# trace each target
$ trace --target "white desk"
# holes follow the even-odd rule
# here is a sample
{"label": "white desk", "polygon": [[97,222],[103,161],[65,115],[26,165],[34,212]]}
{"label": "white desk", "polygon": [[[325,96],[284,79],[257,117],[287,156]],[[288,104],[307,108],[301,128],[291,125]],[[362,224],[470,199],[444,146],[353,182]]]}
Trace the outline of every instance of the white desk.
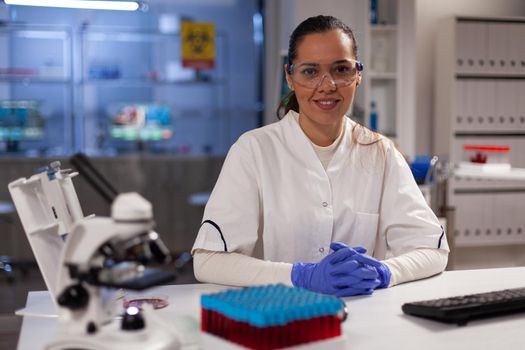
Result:
{"label": "white desk", "polygon": [[[401,306],[404,302],[509,288],[525,287],[525,267],[514,268],[460,271],[446,272],[438,276],[382,290],[377,290],[372,296],[346,298],[350,316],[344,324],[344,331],[349,349],[378,349],[382,350],[409,349],[439,350],[462,349],[525,349],[525,340],[523,334],[525,327],[525,313],[471,322],[466,326],[460,327],[407,316],[402,313]],[[170,304],[166,309],[157,310],[166,318],[172,320],[184,336],[183,342],[186,349],[198,349],[199,333],[200,298],[201,293],[218,291],[227,287],[205,284],[195,284],[159,287],[155,291],[169,296]],[[56,327],[57,318],[38,318],[25,316],[18,344],[18,350],[31,350],[40,349],[51,337]],[[51,309],[52,304],[47,292],[29,292],[27,306],[42,310]]]}

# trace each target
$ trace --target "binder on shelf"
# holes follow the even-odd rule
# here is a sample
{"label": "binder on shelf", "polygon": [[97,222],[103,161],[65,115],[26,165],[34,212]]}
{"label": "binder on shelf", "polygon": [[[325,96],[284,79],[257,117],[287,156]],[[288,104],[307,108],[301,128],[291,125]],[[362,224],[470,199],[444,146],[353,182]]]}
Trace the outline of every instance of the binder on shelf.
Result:
{"label": "binder on shelf", "polygon": [[513,198],[512,193],[499,193],[497,197],[500,197],[500,202],[502,210],[498,210],[500,213],[499,229],[501,230],[500,239],[503,241],[512,241],[512,228],[518,219],[517,217],[511,217],[509,214],[511,213],[512,207],[516,205],[516,203],[512,203]]}
{"label": "binder on shelf", "polygon": [[522,216],[522,213],[516,213],[515,211],[516,203],[520,203],[519,200],[521,199],[519,193],[506,193],[504,197],[505,197],[505,207],[504,220],[502,223],[502,227],[507,240],[508,239],[513,241],[517,238],[516,231],[518,225],[519,227],[519,217]]}
{"label": "binder on shelf", "polygon": [[487,81],[483,80],[473,80],[472,85],[473,92],[475,96],[476,101],[474,105],[474,109],[473,116],[474,114],[474,119],[471,130],[474,131],[482,131],[486,130],[485,125],[485,121],[486,119],[485,114],[487,110],[487,105],[485,99],[484,101]]}
{"label": "binder on shelf", "polygon": [[520,131],[525,131],[525,80],[521,80],[519,81],[518,82],[518,90],[520,94],[518,97],[518,102],[517,106],[518,110],[517,117],[518,121],[517,121],[520,126]]}
{"label": "binder on shelf", "polygon": [[468,81],[462,80],[458,82],[458,91],[461,97],[458,101],[460,114],[460,118],[458,120],[458,127],[457,131],[465,131],[466,129],[468,110],[469,105],[468,100],[469,100],[468,89]]}
{"label": "binder on shelf", "polygon": [[518,100],[523,93],[523,92],[516,90],[520,86],[517,80],[508,80],[508,90],[509,94],[508,98],[507,115],[505,129],[510,132],[514,132],[518,131],[516,120],[516,116],[518,112],[517,108]]}
{"label": "binder on shelf", "polygon": [[506,82],[498,79],[495,83],[496,106],[495,113],[495,122],[493,127],[493,131],[497,131],[498,132],[503,130],[503,126],[506,115],[507,102],[508,98],[507,93],[507,86]]}
{"label": "binder on shelf", "polygon": [[464,103],[465,101],[464,112],[465,118],[463,126],[463,130],[470,132],[471,130],[472,123],[474,119],[474,112],[475,106],[477,102],[475,89],[473,88],[474,82],[469,80],[467,80],[464,85]]}
{"label": "binder on shelf", "polygon": [[518,47],[520,47],[519,54],[519,59],[518,66],[519,68],[518,73],[523,74],[525,75],[525,40],[522,39],[525,38],[525,24],[521,24],[519,29],[519,33],[514,37],[515,39],[514,44]]}
{"label": "binder on shelf", "polygon": [[521,72],[525,73],[525,71],[522,71],[520,66],[521,50],[522,43],[524,40],[525,35],[525,31],[522,31],[522,28],[525,28],[523,24],[512,23],[508,25],[508,38],[509,42],[508,49],[509,69],[509,73],[514,74],[520,74]]}
{"label": "binder on shelf", "polygon": [[511,27],[512,23],[506,23],[501,26],[499,34],[499,40],[501,41],[499,44],[502,51],[503,60],[504,64],[502,67],[500,62],[500,66],[501,72],[506,75],[509,75],[513,73],[513,67],[511,66],[510,51],[510,46],[513,42],[513,40],[510,36],[511,32]]}
{"label": "binder on shelf", "polygon": [[481,22],[470,22],[469,39],[469,44],[471,48],[472,54],[472,58],[473,64],[471,68],[471,72],[477,74],[485,74],[487,71],[487,38],[488,24]]}
{"label": "binder on shelf", "polygon": [[457,80],[456,83],[455,106],[456,104],[455,112],[455,116],[452,121],[452,132],[459,131],[461,130],[464,122],[465,116],[464,108],[465,104],[464,85],[466,82],[462,80]]}
{"label": "binder on shelf", "polygon": [[488,194],[484,200],[483,210],[479,213],[484,216],[481,218],[483,221],[483,229],[482,236],[483,236],[482,240],[485,242],[489,240],[494,232],[495,226],[494,202],[492,194]]}
{"label": "binder on shelf", "polygon": [[477,98],[477,90],[475,85],[476,81],[467,81],[464,86],[466,91],[465,92],[465,97],[466,107],[465,112],[466,118],[464,126],[467,131],[471,131],[474,124],[475,115],[475,111],[478,103]]}
{"label": "binder on shelf", "polygon": [[498,53],[499,46],[497,42],[498,37],[497,32],[498,26],[493,23],[488,24],[487,39],[487,59],[488,63],[487,68],[487,72],[491,73],[496,72],[497,65],[499,60]]}
{"label": "binder on shelf", "polygon": [[507,240],[515,241],[516,237],[514,233],[515,231],[515,226],[517,226],[519,221],[518,217],[522,215],[518,213],[518,216],[513,216],[514,212],[514,208],[518,202],[514,202],[514,200],[519,200],[519,196],[515,193],[505,193],[504,198],[505,196],[505,207],[504,220],[502,223],[502,229],[504,230],[504,234]]}
{"label": "binder on shelf", "polygon": [[468,40],[469,38],[470,22],[458,22],[456,25],[456,73],[468,73],[467,62],[470,56]]}
{"label": "binder on shelf", "polygon": [[515,80],[511,80],[507,83],[509,83],[509,91],[510,95],[509,97],[508,116],[507,120],[506,129],[510,131],[519,131],[521,128],[518,123],[518,118],[519,111],[518,107],[519,103],[519,99],[525,97],[524,92],[519,90],[521,85],[519,81]]}
{"label": "binder on shelf", "polygon": [[500,122],[501,130],[506,132],[513,131],[511,127],[511,119],[513,111],[513,104],[515,92],[513,90],[514,85],[512,80],[506,80],[503,85],[504,87],[504,91],[506,95],[503,102],[503,113],[502,111],[503,118]]}
{"label": "binder on shelf", "polygon": [[496,210],[494,210],[494,226],[495,226],[493,234],[493,238],[494,242],[500,242],[505,238],[504,233],[504,227],[506,222],[507,202],[505,194],[493,194],[494,199],[493,204]]}
{"label": "binder on shelf", "polygon": [[[510,222],[514,225],[513,226],[514,235],[521,241],[525,241],[525,217],[523,213],[522,207],[517,205],[512,205],[509,211],[508,215],[514,219]],[[510,199],[512,203],[525,203],[525,193],[514,193],[510,195],[513,197]]]}
{"label": "binder on shelf", "polygon": [[507,58],[508,52],[507,47],[508,41],[508,24],[502,23],[488,23],[488,45],[489,67],[491,73],[499,74],[508,72],[508,63]]}
{"label": "binder on shelf", "polygon": [[481,101],[484,110],[483,114],[484,118],[484,121],[482,129],[486,132],[490,132],[493,128],[496,112],[496,105],[495,82],[492,80],[486,80],[482,82],[484,85],[483,90],[483,94],[481,97],[482,101]]}
{"label": "binder on shelf", "polygon": [[504,130],[504,120],[506,119],[506,115],[508,106],[508,81],[502,80],[496,80],[495,83],[495,97],[496,95],[495,104],[496,107],[495,122],[492,130],[497,131]]}
{"label": "binder on shelf", "polygon": [[478,122],[477,121],[478,114],[480,110],[479,100],[479,85],[480,87],[479,81],[469,81],[468,86],[470,97],[469,105],[470,105],[469,109],[469,113],[467,116],[467,127],[470,132],[474,132],[478,131],[477,126]]}

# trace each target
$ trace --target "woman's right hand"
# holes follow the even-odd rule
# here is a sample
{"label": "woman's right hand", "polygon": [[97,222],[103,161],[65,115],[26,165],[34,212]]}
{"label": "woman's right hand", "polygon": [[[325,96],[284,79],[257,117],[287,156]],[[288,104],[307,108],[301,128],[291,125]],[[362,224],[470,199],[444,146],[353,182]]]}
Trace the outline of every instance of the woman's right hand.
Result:
{"label": "woman's right hand", "polygon": [[291,277],[293,285],[317,292],[334,295],[339,297],[346,296],[366,294],[372,294],[374,289],[380,284],[377,271],[351,258],[353,255],[361,253],[362,249],[356,249],[349,248],[345,249],[340,249],[330,254],[317,263],[294,263],[292,270]]}

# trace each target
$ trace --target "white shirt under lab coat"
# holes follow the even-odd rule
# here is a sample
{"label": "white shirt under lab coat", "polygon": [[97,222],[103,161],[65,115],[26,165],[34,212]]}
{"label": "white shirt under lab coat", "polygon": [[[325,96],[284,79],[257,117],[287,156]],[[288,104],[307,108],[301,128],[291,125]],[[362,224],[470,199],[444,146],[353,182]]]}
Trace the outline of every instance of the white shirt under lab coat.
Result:
{"label": "white shirt under lab coat", "polygon": [[236,252],[266,260],[291,263],[318,261],[328,254],[330,242],[339,241],[352,246],[364,246],[370,254],[380,260],[399,255],[421,248],[437,248],[448,251],[446,238],[437,218],[426,203],[403,157],[387,139],[372,145],[362,145],[355,142],[353,131],[355,123],[347,118],[344,137],[325,171],[310,142],[294,118],[292,110],[280,122],[247,132],[233,145],[229,152],[218,180],[206,207],[202,224],[193,248],[214,251]]}

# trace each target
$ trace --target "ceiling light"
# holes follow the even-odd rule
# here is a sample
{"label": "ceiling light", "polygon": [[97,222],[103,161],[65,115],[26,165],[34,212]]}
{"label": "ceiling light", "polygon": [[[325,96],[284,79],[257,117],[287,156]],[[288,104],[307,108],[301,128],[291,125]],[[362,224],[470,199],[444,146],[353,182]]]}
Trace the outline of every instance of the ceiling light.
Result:
{"label": "ceiling light", "polygon": [[110,1],[88,0],[3,0],[8,5],[32,6],[47,7],[68,8],[87,9],[114,10],[127,11],[135,11],[140,9],[144,6],[142,3],[135,1]]}

